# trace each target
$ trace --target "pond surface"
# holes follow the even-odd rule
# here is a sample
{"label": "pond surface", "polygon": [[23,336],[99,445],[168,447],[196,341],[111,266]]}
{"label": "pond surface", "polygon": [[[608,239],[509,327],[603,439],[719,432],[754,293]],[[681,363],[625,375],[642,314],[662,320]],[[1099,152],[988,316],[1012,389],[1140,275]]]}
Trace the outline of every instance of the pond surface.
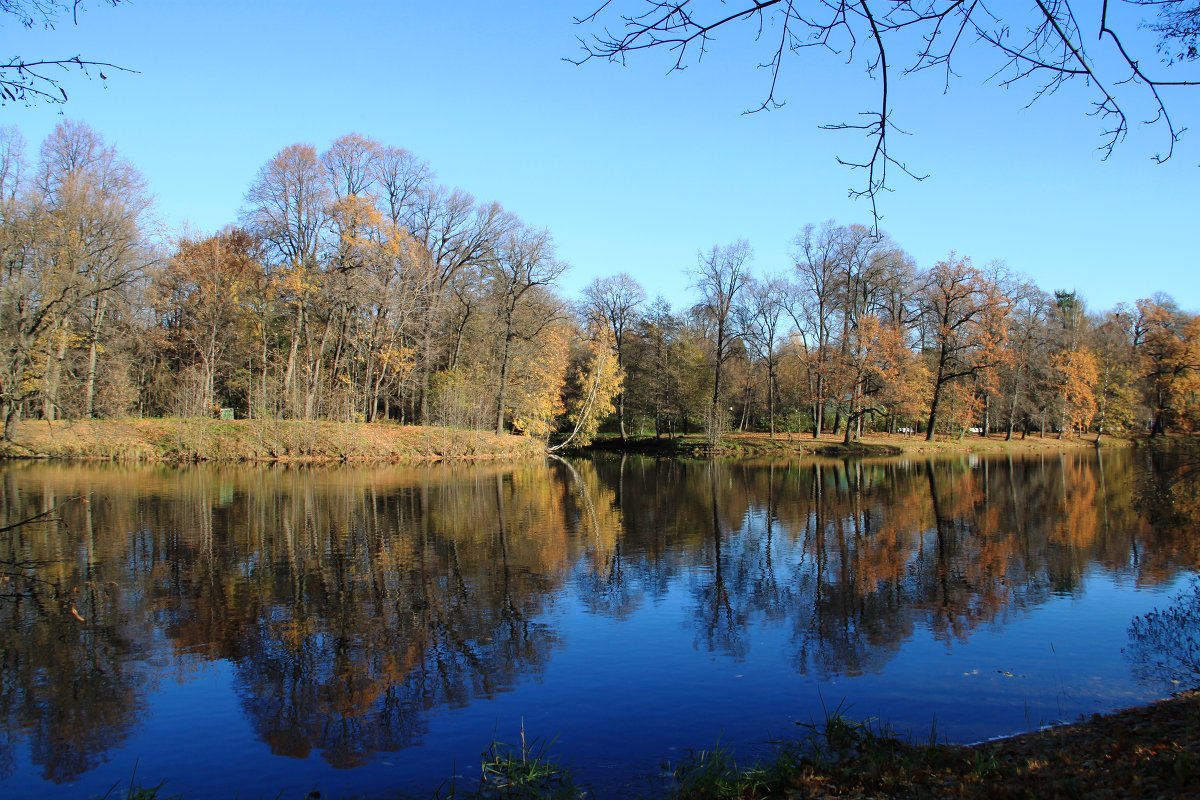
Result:
{"label": "pond surface", "polygon": [[855,719],[874,717],[919,740],[975,741],[1166,696],[1174,687],[1159,651],[1169,637],[1130,624],[1155,608],[1169,607],[1200,562],[1192,490],[1169,482],[1171,466],[1144,452],[1103,451],[1026,458],[732,463],[608,457],[516,465],[343,468],[147,468],[19,463],[0,470],[0,526],[56,510],[0,535],[0,797],[97,797],[136,780],[189,798],[301,798],[312,788],[329,797],[431,797],[456,775],[463,784],[478,780],[480,752],[492,741],[538,741],[599,797],[650,796],[665,786],[663,765],[719,743],[748,761],[837,709]]}

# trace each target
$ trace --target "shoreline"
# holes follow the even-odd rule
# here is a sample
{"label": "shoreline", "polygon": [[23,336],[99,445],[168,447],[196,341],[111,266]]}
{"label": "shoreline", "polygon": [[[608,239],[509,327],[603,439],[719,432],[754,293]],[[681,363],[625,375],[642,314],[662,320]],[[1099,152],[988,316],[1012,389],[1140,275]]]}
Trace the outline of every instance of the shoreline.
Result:
{"label": "shoreline", "polygon": [[[1195,796],[1200,790],[1200,690],[1188,690],[1149,704],[1093,715],[1078,721],[967,745],[909,745],[871,734],[858,734],[852,758],[831,760],[819,768],[807,763],[794,778],[795,796],[831,796],[857,798],[888,796],[943,796],[985,798],[1016,797],[1090,797]],[[828,721],[823,736],[828,739]]]}
{"label": "shoreline", "polygon": [[[693,755],[671,768],[668,795],[676,800],[800,800],[804,798],[841,798],[845,800],[945,797],[994,800],[1033,797],[1089,798],[1200,797],[1200,690],[1189,690],[1140,706],[1093,714],[1081,720],[972,744],[915,743],[895,737],[885,724],[853,721],[835,712],[821,722],[805,725],[806,737],[777,743],[775,757],[740,768],[731,752],[718,745]],[[485,754],[484,776],[478,791],[467,790],[464,797],[518,796],[532,800],[590,797],[587,785],[576,785],[572,770],[540,756],[535,772],[525,768],[525,750],[494,743]],[[499,789],[516,790],[513,794],[494,794]]]}
{"label": "shoreline", "polygon": [[1098,445],[1096,434],[1060,438],[1056,436],[1016,436],[1009,442],[1002,433],[988,435],[940,436],[928,442],[923,436],[892,434],[868,434],[846,446],[841,435],[825,434],[815,439],[809,434],[776,434],[773,438],[765,433],[735,433],[726,435],[714,446],[703,435],[693,434],[673,438],[633,437],[624,442],[614,437],[606,437],[593,442],[589,449],[593,450],[659,456],[726,458],[806,455],[838,458],[919,454],[923,455],[1057,452],[1131,447],[1139,444],[1139,440],[1107,435],[1101,436]]}
{"label": "shoreline", "polygon": [[0,459],[96,460],[123,463],[194,463],[199,462],[312,464],[345,463],[434,463],[444,461],[512,461],[544,457],[544,443],[528,437],[473,430],[388,423],[350,423],[285,420],[218,420],[203,418],[152,418],[73,421],[26,421],[17,424],[12,442],[0,442]]}
{"label": "shoreline", "polygon": [[[0,459],[64,459],[143,463],[431,463],[443,461],[511,461],[546,457],[545,442],[525,436],[468,429],[377,423],[283,420],[218,420],[206,418],[132,418],[71,421],[25,421],[17,424],[12,442],[0,442]],[[624,442],[612,436],[600,438],[587,447],[567,452],[616,452],[661,457],[706,458],[792,458],[806,456],[844,458],[916,455],[1063,452],[1139,446],[1143,440],[1104,435],[1098,444],[1095,434],[1063,437],[1035,435],[1006,441],[1003,434],[939,437],[930,443],[921,436],[894,434],[868,434],[846,446],[839,435],[826,434],[815,440],[810,434],[730,433],[714,445],[699,433],[671,438],[633,437]]]}

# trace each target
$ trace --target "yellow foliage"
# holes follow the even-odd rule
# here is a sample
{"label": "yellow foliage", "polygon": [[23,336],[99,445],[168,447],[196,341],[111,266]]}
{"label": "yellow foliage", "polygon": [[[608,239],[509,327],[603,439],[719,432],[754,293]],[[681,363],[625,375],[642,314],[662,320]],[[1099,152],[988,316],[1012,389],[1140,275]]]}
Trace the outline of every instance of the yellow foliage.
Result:
{"label": "yellow foliage", "polygon": [[511,369],[513,377],[510,405],[513,430],[527,435],[545,438],[554,428],[554,419],[563,412],[562,390],[566,381],[569,355],[569,339],[566,325],[560,322],[549,326],[538,339],[516,348]]}
{"label": "yellow foliage", "polygon": [[1072,350],[1065,350],[1055,355],[1052,366],[1059,383],[1059,396],[1063,421],[1066,427],[1087,429],[1098,411],[1098,404],[1095,388],[1099,382],[1099,368],[1095,357],[1086,346]]}
{"label": "yellow foliage", "polygon": [[615,411],[614,400],[622,389],[625,375],[617,363],[614,335],[608,325],[592,324],[589,328],[589,335],[582,345],[583,352],[577,360],[572,380],[575,390],[567,404],[567,419],[572,427],[569,442],[576,446],[585,446],[591,442],[601,422]]}

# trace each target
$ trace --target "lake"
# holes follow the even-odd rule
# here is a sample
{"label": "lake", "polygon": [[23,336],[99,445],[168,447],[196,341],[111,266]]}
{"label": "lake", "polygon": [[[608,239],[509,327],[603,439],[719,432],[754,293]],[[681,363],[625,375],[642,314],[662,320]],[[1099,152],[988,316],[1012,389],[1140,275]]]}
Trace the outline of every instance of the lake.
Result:
{"label": "lake", "polygon": [[600,797],[652,796],[668,785],[669,766],[720,743],[748,762],[832,713],[875,719],[916,740],[976,741],[1165,697],[1174,687],[1169,632],[1132,624],[1188,591],[1200,556],[1195,485],[1174,481],[1172,458],[1138,449],[1032,456],[714,462],[607,456],[519,464],[346,467],[145,466],[15,463],[0,468],[3,526],[50,512],[0,535],[0,797],[95,798],[135,780],[187,798],[368,797],[426,797],[478,780],[480,753],[493,741],[534,741]]}

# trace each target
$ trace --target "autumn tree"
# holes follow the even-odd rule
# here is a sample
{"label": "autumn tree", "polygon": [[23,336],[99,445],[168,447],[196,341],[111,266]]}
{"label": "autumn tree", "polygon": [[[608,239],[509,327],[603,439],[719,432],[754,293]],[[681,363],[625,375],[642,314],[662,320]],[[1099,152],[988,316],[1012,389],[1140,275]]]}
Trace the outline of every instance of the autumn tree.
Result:
{"label": "autumn tree", "polygon": [[927,363],[913,348],[910,339],[911,333],[905,326],[882,320],[878,330],[876,348],[876,374],[879,385],[877,403],[893,424],[889,429],[894,433],[897,422],[908,428],[926,412],[930,404],[932,382]]}
{"label": "autumn tree", "polygon": [[1097,410],[1095,421],[1098,437],[1106,433],[1132,430],[1136,425],[1139,399],[1136,354],[1133,345],[1133,316],[1127,307],[1119,306],[1101,317],[1091,325],[1090,343],[1098,365],[1098,382],[1096,386]]}
{"label": "autumn tree", "polygon": [[1087,328],[1085,303],[1075,291],[1056,290],[1051,311],[1055,322],[1052,335],[1051,388],[1057,408],[1059,438],[1063,437],[1070,428],[1088,428],[1098,407],[1095,397],[1095,387],[1099,380],[1095,358],[1085,343]]}
{"label": "autumn tree", "polygon": [[837,358],[840,362],[836,372],[836,390],[832,394],[837,412],[834,428],[836,433],[841,420],[852,418],[858,429],[854,435],[862,434],[861,427],[866,418],[860,411],[859,401],[869,390],[857,381],[867,378],[867,373],[860,368],[864,361],[861,327],[873,317],[881,324],[898,329],[904,325],[907,314],[893,307],[891,301],[896,293],[901,292],[912,285],[910,260],[890,238],[863,225],[850,225],[837,229],[836,271],[837,335]]}
{"label": "autumn tree", "polygon": [[[154,302],[174,352],[176,371],[196,368],[196,383],[182,383],[176,412],[186,415],[209,416],[215,406],[226,404],[237,393],[244,402],[253,378],[249,371],[239,387],[233,374],[253,352],[252,325],[247,299],[265,278],[256,252],[258,243],[243,229],[232,228],[214,236],[181,240],[175,254],[154,280]],[[223,395],[218,399],[218,385],[224,389]]]}
{"label": "autumn tree", "polygon": [[[637,321],[641,307],[645,300],[645,292],[637,281],[626,273],[620,273],[614,276],[595,279],[584,289],[585,316],[603,321],[611,332],[611,340],[615,353],[617,370],[623,372],[626,366],[627,350],[627,340],[631,329]],[[615,407],[622,442],[627,440],[627,428],[625,402],[625,393],[622,389],[615,398]]]}
{"label": "autumn tree", "polygon": [[320,275],[317,259],[329,209],[330,191],[315,147],[307,144],[295,144],[284,148],[262,167],[246,195],[248,206],[243,214],[243,224],[264,243],[267,265],[277,288],[279,299],[289,310],[290,324],[288,352],[281,383],[285,410],[294,417],[310,419],[315,415],[320,352],[320,321],[311,319],[315,312],[314,306],[320,299]]}
{"label": "autumn tree", "polygon": [[581,332],[573,348],[571,372],[563,403],[566,413],[565,439],[550,450],[562,449],[569,446],[584,447],[590,444],[604,419],[618,409],[614,400],[621,395],[624,375],[616,357],[620,351],[615,342],[615,337],[609,326],[593,317]]}
{"label": "autumn tree", "polygon": [[1160,435],[1177,426],[1189,427],[1193,424],[1195,397],[1200,386],[1200,317],[1181,312],[1172,299],[1163,294],[1138,300],[1133,342],[1140,357],[1143,380],[1151,415],[1150,428],[1152,435]]}
{"label": "autumn tree", "polygon": [[1079,347],[1062,351],[1056,355],[1053,364],[1059,386],[1060,421],[1059,438],[1069,429],[1075,429],[1081,432],[1088,429],[1098,410],[1096,387],[1099,382],[1099,369],[1096,358],[1087,347]]}
{"label": "autumn tree", "polygon": [[501,241],[492,262],[487,265],[485,274],[497,318],[498,360],[496,395],[496,434],[504,433],[506,416],[511,414],[509,393],[515,343],[518,339],[528,342],[533,341],[563,315],[551,304],[528,302],[539,299],[537,289],[550,286],[567,268],[566,264],[556,259],[552,240],[548,232],[515,227]]}
{"label": "autumn tree", "polygon": [[952,253],[947,260],[939,262],[926,274],[920,297],[926,347],[931,357],[932,389],[926,438],[932,442],[937,429],[939,408],[949,384],[977,376],[997,363],[1007,334],[1004,323],[1008,308],[1007,298],[997,292],[994,284],[966,258],[958,258]]}
{"label": "autumn tree", "polygon": [[861,420],[871,415],[883,413],[883,409],[874,402],[883,387],[883,379],[887,366],[883,361],[883,354],[891,351],[883,347],[882,326],[877,316],[867,314],[855,318],[843,336],[840,349],[836,359],[837,370],[838,408],[844,422],[843,443],[849,445],[860,429]]}
{"label": "autumn tree", "polygon": [[82,343],[86,349],[83,385],[82,416],[94,416],[100,348],[111,305],[116,294],[134,282],[154,258],[145,233],[151,202],[143,177],[86,125],[67,121],[60,124],[42,145],[38,182],[49,216],[54,260],[59,273],[73,273],[74,292],[78,297]]}
{"label": "autumn tree", "polygon": [[90,128],[77,122],[63,121],[43,142],[37,163],[29,179],[23,179],[17,139],[10,134],[4,140],[3,275],[3,313],[0,317],[6,355],[0,386],[0,407],[10,431],[23,402],[36,397],[42,401],[42,412],[49,418],[59,415],[63,380],[69,357],[76,354],[80,362],[71,372],[80,376],[74,406],[83,417],[97,412],[97,386],[105,377],[101,372],[101,358],[116,297],[134,284],[156,257],[146,232],[151,204],[141,176]]}

